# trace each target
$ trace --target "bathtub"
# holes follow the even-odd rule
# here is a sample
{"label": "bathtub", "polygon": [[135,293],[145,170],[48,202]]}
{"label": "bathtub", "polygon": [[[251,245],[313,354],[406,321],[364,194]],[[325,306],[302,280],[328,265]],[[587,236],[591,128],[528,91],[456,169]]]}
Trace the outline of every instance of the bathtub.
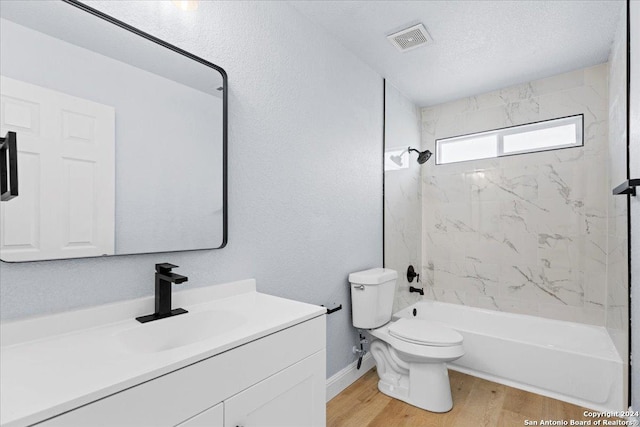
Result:
{"label": "bathtub", "polygon": [[413,317],[414,308],[418,318],[439,321],[463,334],[465,355],[449,365],[451,369],[499,383],[561,400],[599,411],[625,410],[627,406],[623,399],[623,364],[605,328],[526,315],[507,313],[427,300],[423,300],[394,314],[394,318]]}

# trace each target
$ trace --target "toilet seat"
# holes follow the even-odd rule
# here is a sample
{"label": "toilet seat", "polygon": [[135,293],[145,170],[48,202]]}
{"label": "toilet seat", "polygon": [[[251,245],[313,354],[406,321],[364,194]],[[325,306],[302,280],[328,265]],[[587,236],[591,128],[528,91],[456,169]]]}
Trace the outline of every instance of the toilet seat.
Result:
{"label": "toilet seat", "polygon": [[459,345],[463,342],[463,337],[456,331],[444,325],[437,322],[413,318],[400,318],[388,327],[388,334],[400,340],[414,344],[426,346],[445,347]]}

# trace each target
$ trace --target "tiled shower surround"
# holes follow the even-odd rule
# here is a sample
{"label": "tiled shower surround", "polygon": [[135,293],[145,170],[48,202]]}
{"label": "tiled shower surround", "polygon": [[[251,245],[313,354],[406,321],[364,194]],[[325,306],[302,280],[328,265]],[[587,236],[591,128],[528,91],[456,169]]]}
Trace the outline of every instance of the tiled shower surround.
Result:
{"label": "tiled shower surround", "polygon": [[608,174],[608,64],[603,64],[460,100],[422,109],[422,148],[434,151],[435,139],[460,135],[578,114],[584,114],[584,147],[572,148],[436,166],[433,159],[422,167],[422,276],[426,285],[425,294],[431,299],[497,310],[600,325],[605,325],[607,273],[607,208],[610,193]]}
{"label": "tiled shower surround", "polygon": [[[397,271],[398,274],[393,313],[418,301],[422,298],[419,294],[409,292],[410,285],[421,287],[420,283],[414,282],[410,284],[407,279],[406,272],[409,265],[413,265],[419,273],[421,243],[420,239],[421,219],[421,203],[420,186],[421,166],[415,160],[416,155],[405,155],[408,168],[386,172],[384,176],[385,182],[384,210],[385,216],[384,241],[385,261],[384,266]],[[395,87],[388,83],[385,86],[385,145],[388,150],[404,150],[409,146],[420,149],[420,127],[419,112],[412,102],[401,94]]]}

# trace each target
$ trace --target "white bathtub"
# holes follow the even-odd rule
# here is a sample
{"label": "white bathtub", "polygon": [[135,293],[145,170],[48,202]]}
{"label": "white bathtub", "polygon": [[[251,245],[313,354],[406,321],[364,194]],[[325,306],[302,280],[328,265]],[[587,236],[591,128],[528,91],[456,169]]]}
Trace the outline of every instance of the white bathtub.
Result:
{"label": "white bathtub", "polygon": [[413,309],[417,310],[416,317],[441,322],[463,334],[465,355],[449,365],[450,369],[597,410],[625,410],[627,406],[623,399],[623,367],[622,362],[605,328],[531,316],[507,313],[433,301],[424,300],[396,313],[393,317],[413,317]]}

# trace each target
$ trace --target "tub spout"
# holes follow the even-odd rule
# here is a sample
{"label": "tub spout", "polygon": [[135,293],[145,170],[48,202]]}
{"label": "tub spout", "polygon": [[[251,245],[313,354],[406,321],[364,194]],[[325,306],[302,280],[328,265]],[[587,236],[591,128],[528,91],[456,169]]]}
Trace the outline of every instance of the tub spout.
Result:
{"label": "tub spout", "polygon": [[420,295],[424,295],[424,289],[422,288],[416,288],[412,286],[410,286],[409,291],[411,293],[416,292],[420,294]]}

